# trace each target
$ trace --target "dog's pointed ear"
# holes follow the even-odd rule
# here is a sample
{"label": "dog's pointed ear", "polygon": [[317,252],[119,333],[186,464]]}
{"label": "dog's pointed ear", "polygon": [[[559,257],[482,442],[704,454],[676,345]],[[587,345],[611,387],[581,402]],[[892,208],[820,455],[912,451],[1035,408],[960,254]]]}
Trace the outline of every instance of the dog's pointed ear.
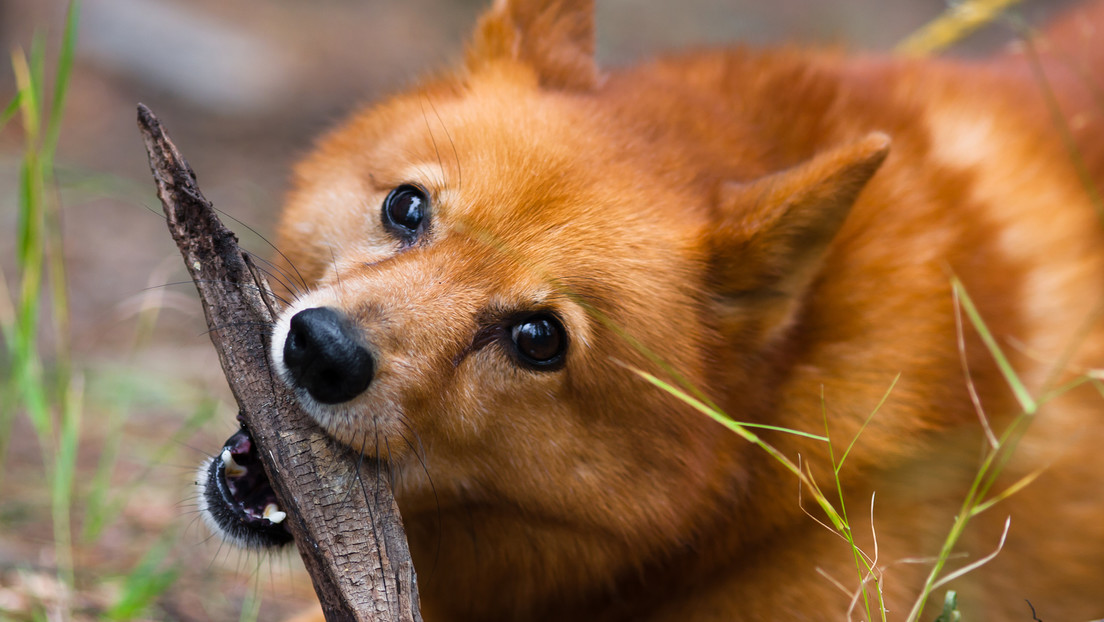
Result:
{"label": "dog's pointed ear", "polygon": [[764,339],[769,339],[790,323],[808,288],[820,270],[825,254],[861,192],[888,155],[890,139],[883,133],[872,133],[859,141],[822,153],[795,167],[748,183],[726,183],[718,194],[718,209],[710,236],[713,288],[723,306],[732,312],[728,319],[743,324],[753,317],[760,325],[757,331]]}
{"label": "dog's pointed ear", "polygon": [[592,90],[599,83],[599,73],[594,57],[595,47],[594,0],[496,0],[492,9],[481,18],[467,52],[467,64],[469,71],[475,72],[491,62],[508,59],[523,63],[535,72],[538,81],[543,87],[572,90]]}

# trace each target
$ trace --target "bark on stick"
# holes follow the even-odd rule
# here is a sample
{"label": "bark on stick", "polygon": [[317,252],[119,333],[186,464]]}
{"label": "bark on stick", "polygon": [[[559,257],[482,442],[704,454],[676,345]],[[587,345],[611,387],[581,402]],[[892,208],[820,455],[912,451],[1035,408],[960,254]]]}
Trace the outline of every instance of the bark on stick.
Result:
{"label": "bark on stick", "polygon": [[239,248],[236,236],[224,226],[198,188],[196,177],[149,109],[139,104],[138,122],[170,231],[199,292],[211,337],[240,410],[240,417],[251,432],[266,470],[328,620],[421,622],[416,579],[405,535],[383,464],[361,458],[325,434],[299,407],[288,389],[269,370],[267,338],[278,304],[251,258]]}

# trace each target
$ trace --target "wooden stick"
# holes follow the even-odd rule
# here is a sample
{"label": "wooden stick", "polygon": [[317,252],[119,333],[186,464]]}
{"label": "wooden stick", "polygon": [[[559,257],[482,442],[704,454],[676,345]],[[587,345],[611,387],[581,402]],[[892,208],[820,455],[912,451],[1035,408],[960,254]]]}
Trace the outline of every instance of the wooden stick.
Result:
{"label": "wooden stick", "polygon": [[385,465],[359,456],[324,433],[300,408],[289,390],[269,370],[266,326],[272,326],[277,306],[267,283],[248,255],[241,252],[235,235],[224,227],[198,188],[196,177],[149,109],[138,105],[138,122],[169,228],[199,293],[212,339],[228,381],[239,406],[240,417],[252,435],[267,474],[321,602],[327,620],[421,621],[416,579],[399,513],[390,489]]}

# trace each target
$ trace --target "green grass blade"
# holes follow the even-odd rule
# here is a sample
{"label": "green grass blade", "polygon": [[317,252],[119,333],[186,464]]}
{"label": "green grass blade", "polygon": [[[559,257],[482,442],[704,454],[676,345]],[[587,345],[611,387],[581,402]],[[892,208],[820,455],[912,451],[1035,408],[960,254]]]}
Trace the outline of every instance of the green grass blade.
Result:
{"label": "green grass blade", "polygon": [[952,277],[952,284],[955,295],[961,300],[962,307],[997,364],[999,369],[1012,390],[1024,413],[1028,415],[1034,414],[1038,407],[1036,402],[1020,379],[981,317],[979,312],[962,283],[957,277]]}
{"label": "green grass blade", "polygon": [[61,400],[60,411],[65,414],[71,361],[70,348],[70,321],[68,285],[62,235],[61,206],[54,181],[54,154],[57,145],[73,63],[79,14],[79,3],[74,0],[70,3],[67,13],[65,30],[55,72],[53,102],[40,149],[40,187],[42,204],[41,211],[44,237],[43,244],[50,285],[56,352],[55,360],[57,383],[57,394]]}
{"label": "green grass blade", "polygon": [[957,595],[955,591],[948,591],[945,597],[942,613],[936,618],[934,622],[960,622],[961,618],[961,614],[958,610],[957,599]]}
{"label": "green grass blade", "polygon": [[171,532],[166,534],[148,551],[142,557],[125,579],[118,599],[112,607],[104,614],[103,619],[113,621],[124,621],[142,617],[159,597],[175,583],[180,571],[176,565],[165,565],[176,539],[176,534]]}
{"label": "green grass blade", "polygon": [[797,430],[764,424],[738,422],[715,408],[692,396],[678,388],[648,373],[638,369],[629,368],[635,373],[652,384],[669,393],[717,421],[739,433],[749,440],[759,441],[757,437],[744,429],[748,428],[765,429],[825,442],[829,441],[827,437]]}
{"label": "green grass blade", "polygon": [[42,32],[35,32],[32,38],[29,55],[29,67],[31,74],[31,85],[37,110],[40,114],[39,118],[41,119],[42,104],[45,100],[44,96],[45,90],[45,37]]}
{"label": "green grass blade", "polygon": [[21,92],[17,92],[9,103],[0,114],[0,129],[1,131],[20,109],[22,96]]}
{"label": "green grass blade", "polygon": [[[5,295],[13,308],[14,319],[3,328],[11,360],[14,392],[17,409],[21,403],[40,443],[50,493],[54,556],[59,580],[70,589],[74,584],[74,572],[71,525],[73,494],[80,434],[82,385],[70,383],[68,306],[61,234],[60,206],[46,190],[53,189],[53,145],[57,143],[65,95],[72,66],[76,27],[75,17],[69,21],[55,80],[55,108],[45,130],[52,144],[43,143],[43,126],[46,85],[46,37],[36,32],[27,56],[18,48],[12,54],[12,65],[18,94],[5,112],[5,123],[14,113],[15,105],[22,114],[24,145],[19,184],[19,223],[17,233],[17,261],[20,271],[19,302],[12,301],[5,282]],[[48,310],[54,320],[54,336],[58,349],[50,375],[44,371],[40,350],[39,323],[43,308],[44,270],[49,269],[52,294]],[[63,611],[69,606],[64,601],[60,606]]]}
{"label": "green grass blade", "polygon": [[68,586],[75,585],[72,546],[71,508],[80,434],[82,394],[83,384],[78,381],[69,386],[69,394],[64,399],[60,427],[60,437],[52,475],[52,509],[55,539],[55,554],[59,571]]}
{"label": "green grass blade", "polygon": [[[629,367],[629,369],[648,382],[674,396],[723,425],[747,441],[757,446],[768,454],[777,462],[793,474],[814,493],[814,498],[836,528],[841,529],[846,526],[846,519],[838,512],[809,475],[772,445],[761,439],[744,425],[732,419],[720,411],[691,396],[687,393],[641,370]],[[828,443],[827,438],[798,431],[775,427],[771,430],[793,434]]]}
{"label": "green grass blade", "polygon": [[34,84],[34,79],[32,70],[23,49],[17,48],[12,53],[12,66],[16,81],[19,106],[23,116],[23,128],[29,144],[33,144],[39,136],[39,113],[40,107]]}
{"label": "green grass blade", "polygon": [[19,198],[19,221],[16,253],[19,264],[23,271],[21,303],[25,303],[30,298],[37,300],[37,296],[29,295],[26,288],[38,285],[36,275],[27,273],[36,265],[38,253],[35,243],[38,239],[39,211],[41,193],[38,189],[40,180],[37,144],[39,133],[39,101],[36,97],[33,72],[22,50],[17,48],[12,55],[12,68],[15,76],[25,141],[24,155],[20,171]]}
{"label": "green grass blade", "polygon": [[12,65],[20,98],[20,105],[26,142],[20,178],[19,202],[20,220],[17,247],[17,260],[21,270],[21,290],[12,343],[13,373],[14,383],[42,446],[48,467],[53,455],[53,427],[49,411],[48,400],[43,386],[41,368],[36,350],[42,266],[42,239],[41,224],[42,184],[40,164],[37,156],[36,143],[39,133],[40,106],[34,65],[41,56],[41,37],[36,37],[30,63],[18,47],[12,54]]}
{"label": "green grass blade", "polygon": [[44,159],[52,163],[53,157],[60,134],[65,105],[74,61],[80,11],[80,0],[72,0],[69,5],[66,16],[66,23],[56,68],[54,94],[45,136],[42,148]]}
{"label": "green grass blade", "polygon": [[41,279],[41,253],[40,172],[37,154],[29,151],[25,153],[20,172],[19,199],[19,217],[17,239],[17,260],[21,269],[20,315],[16,324],[25,332],[33,333],[33,323],[37,317],[37,306],[33,309],[36,313],[31,314],[26,305],[38,303],[38,290]]}
{"label": "green grass blade", "polygon": [[975,506],[972,510],[972,515],[975,516],[982,513],[998,503],[1010,497],[1033,482],[1037,478],[1044,473],[1046,469],[1039,469],[1030,473],[1011,485],[1002,492]]}
{"label": "green grass blade", "polygon": [[[1029,484],[1039,473],[1033,473],[1019,480],[993,498],[986,498],[1010,459],[1041,403],[1032,396],[1009,362],[959,279],[951,277],[952,291],[998,367],[1023,410],[1009,424],[1001,434],[995,447],[991,447],[985,454],[953,525],[929,574],[926,582],[907,619],[911,622],[918,621],[928,598],[937,587],[980,566],[996,555],[996,552],[980,561],[941,577],[947,560],[971,519]],[[1046,399],[1051,399],[1061,393],[1047,393]],[[997,550],[1002,548],[1008,524]]]}
{"label": "green grass blade", "polygon": [[[47,263],[50,279],[56,350],[58,393],[62,401],[62,412],[66,412],[64,401],[68,395],[68,386],[71,360],[70,351],[70,321],[68,285],[62,235],[61,208],[54,181],[54,156],[59,136],[74,59],[80,6],[78,0],[71,0],[67,12],[65,29],[55,71],[54,92],[50,113],[41,147],[41,173],[43,200],[42,214],[45,234],[44,247],[47,251]],[[50,193],[49,201],[45,195],[48,189]]]}
{"label": "green grass blade", "polygon": [[846,460],[851,451],[866,428],[888,399],[901,377],[901,373],[898,373],[878,403],[864,422],[853,438],[837,464],[835,466],[835,473],[838,475],[841,471]]}

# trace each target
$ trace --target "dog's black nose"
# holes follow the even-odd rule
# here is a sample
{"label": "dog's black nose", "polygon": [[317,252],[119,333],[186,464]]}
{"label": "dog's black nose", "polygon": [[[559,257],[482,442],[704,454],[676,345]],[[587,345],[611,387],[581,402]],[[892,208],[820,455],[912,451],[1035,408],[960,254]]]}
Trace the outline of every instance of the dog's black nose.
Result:
{"label": "dog's black nose", "polygon": [[356,329],[342,314],[332,308],[320,307],[303,310],[292,317],[283,350],[284,362],[295,386],[306,389],[314,400],[326,404],[337,404],[351,400],[368,388],[374,373],[374,362],[370,353],[360,342]]}

